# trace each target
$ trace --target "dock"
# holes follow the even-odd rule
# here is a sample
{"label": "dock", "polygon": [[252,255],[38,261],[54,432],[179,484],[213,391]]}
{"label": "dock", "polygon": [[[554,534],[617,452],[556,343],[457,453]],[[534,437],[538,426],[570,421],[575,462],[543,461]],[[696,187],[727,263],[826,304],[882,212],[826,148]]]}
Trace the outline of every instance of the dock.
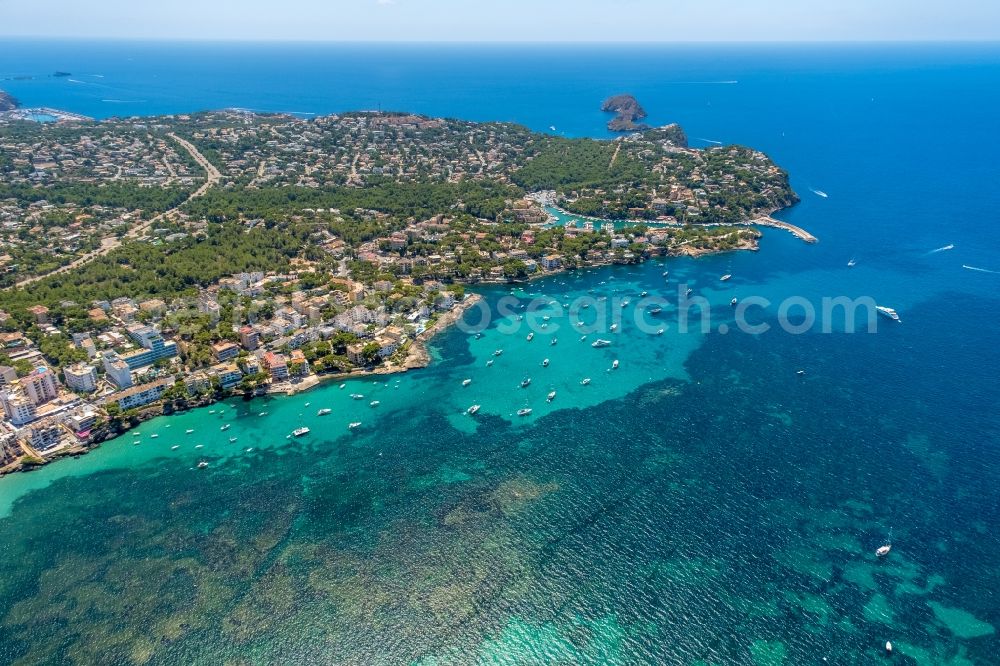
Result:
{"label": "dock", "polygon": [[786,230],[807,243],[817,243],[819,239],[802,228],[783,221],[777,220],[769,216],[766,216],[755,220],[751,223],[758,226],[766,226]]}

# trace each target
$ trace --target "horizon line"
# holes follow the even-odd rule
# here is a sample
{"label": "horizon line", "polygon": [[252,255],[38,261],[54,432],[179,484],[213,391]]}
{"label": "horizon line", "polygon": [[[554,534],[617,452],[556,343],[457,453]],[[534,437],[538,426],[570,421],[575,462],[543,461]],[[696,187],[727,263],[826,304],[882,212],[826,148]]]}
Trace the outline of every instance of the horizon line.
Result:
{"label": "horizon line", "polygon": [[822,45],[1000,45],[1000,38],[895,38],[873,39],[813,39],[809,40],[781,39],[714,40],[684,39],[667,41],[641,40],[628,41],[559,39],[549,40],[526,39],[522,40],[466,40],[462,39],[428,40],[348,39],[310,39],[251,37],[186,37],[172,36],[148,38],[120,36],[41,35],[5,34],[0,33],[0,38],[12,40],[37,40],[87,42],[100,41],[134,43],[204,43],[366,45],[405,45],[410,46],[435,45],[498,46],[508,45],[595,46],[630,46],[763,45],[793,45],[797,46]]}

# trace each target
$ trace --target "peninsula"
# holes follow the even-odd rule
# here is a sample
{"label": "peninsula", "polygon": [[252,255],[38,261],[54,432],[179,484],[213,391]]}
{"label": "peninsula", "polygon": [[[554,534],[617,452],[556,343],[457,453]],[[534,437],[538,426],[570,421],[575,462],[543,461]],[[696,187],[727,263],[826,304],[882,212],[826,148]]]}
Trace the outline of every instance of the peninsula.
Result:
{"label": "peninsula", "polygon": [[602,105],[602,111],[616,114],[615,118],[608,122],[607,126],[610,131],[617,132],[631,132],[647,130],[650,126],[637,122],[646,118],[647,114],[636,98],[628,94],[619,94],[606,99]]}
{"label": "peninsula", "polygon": [[[0,380],[0,468],[21,469],[92,446],[148,417],[225,397],[300,390],[324,377],[403,370],[427,363],[422,344],[475,301],[470,285],[521,281],[583,267],[642,262],[649,258],[756,248],[760,234],[752,225],[798,200],[785,172],[759,151],[737,145],[692,149],[677,124],[636,132],[612,141],[558,138],[509,123],[476,123],[399,113],[357,112],[306,120],[286,115],[221,111],[96,122],[62,113],[58,122],[39,123],[0,113]],[[553,225],[552,206],[581,218]]]}

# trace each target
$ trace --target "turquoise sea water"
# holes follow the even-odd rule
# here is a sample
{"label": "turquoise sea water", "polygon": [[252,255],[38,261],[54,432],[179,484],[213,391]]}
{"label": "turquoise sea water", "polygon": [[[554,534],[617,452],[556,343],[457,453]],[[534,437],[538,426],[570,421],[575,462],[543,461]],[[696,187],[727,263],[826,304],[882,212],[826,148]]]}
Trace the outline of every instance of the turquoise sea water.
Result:
{"label": "turquoise sea water", "polygon": [[[878,664],[886,639],[894,642],[898,664],[993,664],[1000,653],[1000,604],[998,355],[995,322],[1000,275],[961,267],[1000,270],[995,114],[1000,67],[998,47],[725,47],[586,49],[431,47],[235,47],[180,45],[24,45],[0,48],[0,72],[99,74],[119,95],[151,100],[129,114],[225,105],[321,112],[375,105],[478,119],[508,119],[575,134],[603,135],[599,98],[622,89],[637,93],[656,121],[680,120],[693,138],[740,142],[764,149],[789,171],[804,202],[781,215],[821,238],[811,247],[778,230],[765,230],[760,252],[570,273],[520,287],[483,290],[494,315],[480,338],[455,327],[434,340],[432,367],[398,376],[330,384],[299,396],[220,405],[154,421],[86,456],[0,481],[0,663],[743,664]],[[793,295],[809,300],[869,296],[900,311],[902,325],[881,321],[877,334],[811,331],[796,336],[780,331],[778,303]],[[633,311],[642,291],[665,296],[663,336],[641,330],[627,313],[607,348],[594,349],[559,308],[580,298],[607,298],[580,313],[589,322],[602,305],[628,296]],[[0,83],[27,103],[100,115],[86,84],[43,78]],[[679,333],[675,316],[679,283],[710,300],[712,332]],[[774,327],[761,335],[719,331],[733,322],[732,297],[771,300],[751,318]],[[532,299],[543,305],[534,339],[526,340]],[[872,553],[892,531],[893,551],[881,562]],[[495,311],[512,294],[517,300],[505,318]],[[305,438],[286,438],[300,424],[313,429]]]}

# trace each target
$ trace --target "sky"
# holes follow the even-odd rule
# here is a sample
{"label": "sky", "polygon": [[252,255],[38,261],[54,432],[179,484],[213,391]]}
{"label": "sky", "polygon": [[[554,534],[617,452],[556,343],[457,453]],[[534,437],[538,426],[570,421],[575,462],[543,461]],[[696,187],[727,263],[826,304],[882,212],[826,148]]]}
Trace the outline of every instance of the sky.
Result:
{"label": "sky", "polygon": [[635,41],[672,42],[707,41],[853,41],[1000,40],[1000,0],[691,0],[139,0],[0,0],[0,35],[87,38],[229,40],[404,41],[527,41],[612,42]]}

